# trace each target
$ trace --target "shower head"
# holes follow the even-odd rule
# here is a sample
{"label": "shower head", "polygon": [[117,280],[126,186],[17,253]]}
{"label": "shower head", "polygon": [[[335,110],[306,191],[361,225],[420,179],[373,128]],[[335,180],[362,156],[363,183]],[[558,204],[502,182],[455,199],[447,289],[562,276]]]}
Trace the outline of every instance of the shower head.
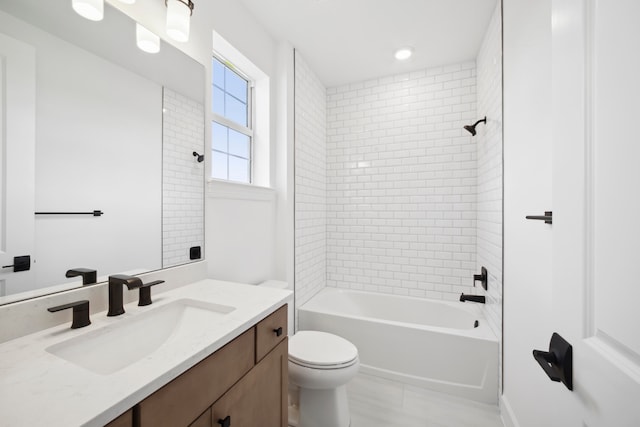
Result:
{"label": "shower head", "polygon": [[204,155],[198,154],[198,153],[194,151],[193,154],[193,156],[197,158],[197,160],[199,163],[204,161]]}
{"label": "shower head", "polygon": [[471,133],[472,137],[476,135],[476,125],[477,125],[482,122],[486,123],[486,115],[483,119],[479,120],[472,125],[466,125],[465,124],[464,129]]}

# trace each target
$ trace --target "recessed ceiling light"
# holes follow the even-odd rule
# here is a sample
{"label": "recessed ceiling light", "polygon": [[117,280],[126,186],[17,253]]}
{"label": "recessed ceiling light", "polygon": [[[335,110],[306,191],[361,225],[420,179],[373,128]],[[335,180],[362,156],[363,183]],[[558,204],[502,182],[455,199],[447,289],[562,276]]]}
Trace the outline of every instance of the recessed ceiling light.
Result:
{"label": "recessed ceiling light", "polygon": [[395,52],[395,58],[398,60],[405,60],[411,57],[413,52],[412,48],[408,47],[403,48],[399,49]]}

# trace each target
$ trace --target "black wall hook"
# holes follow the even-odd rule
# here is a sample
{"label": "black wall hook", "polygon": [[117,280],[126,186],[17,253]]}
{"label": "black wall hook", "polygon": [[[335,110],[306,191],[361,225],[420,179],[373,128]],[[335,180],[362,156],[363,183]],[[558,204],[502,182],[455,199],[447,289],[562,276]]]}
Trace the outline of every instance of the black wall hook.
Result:
{"label": "black wall hook", "polygon": [[197,157],[197,161],[199,162],[203,162],[204,160],[204,155],[198,154],[195,150],[193,153],[194,158],[195,157]]}

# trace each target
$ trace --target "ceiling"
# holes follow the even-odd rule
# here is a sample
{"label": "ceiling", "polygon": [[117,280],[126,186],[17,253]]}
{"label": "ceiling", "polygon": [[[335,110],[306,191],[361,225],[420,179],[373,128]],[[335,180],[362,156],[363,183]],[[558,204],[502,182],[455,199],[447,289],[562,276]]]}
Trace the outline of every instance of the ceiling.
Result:
{"label": "ceiling", "polygon": [[[276,39],[289,41],[304,58],[326,87],[332,87],[358,81],[430,67],[466,61],[476,57],[497,0],[241,0],[250,11]],[[403,46],[413,47],[414,54],[409,60],[401,62],[394,59],[394,51]]]}

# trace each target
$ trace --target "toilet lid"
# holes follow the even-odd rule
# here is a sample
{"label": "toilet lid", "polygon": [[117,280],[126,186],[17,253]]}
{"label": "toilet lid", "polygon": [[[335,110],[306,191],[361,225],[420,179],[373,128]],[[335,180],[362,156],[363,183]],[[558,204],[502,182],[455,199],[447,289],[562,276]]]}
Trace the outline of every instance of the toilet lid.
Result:
{"label": "toilet lid", "polygon": [[350,342],[343,338],[329,333],[317,331],[300,331],[290,338],[289,343],[289,360],[295,363],[305,366],[328,367],[342,365],[340,366],[348,365],[355,361],[358,356],[357,348]]}

